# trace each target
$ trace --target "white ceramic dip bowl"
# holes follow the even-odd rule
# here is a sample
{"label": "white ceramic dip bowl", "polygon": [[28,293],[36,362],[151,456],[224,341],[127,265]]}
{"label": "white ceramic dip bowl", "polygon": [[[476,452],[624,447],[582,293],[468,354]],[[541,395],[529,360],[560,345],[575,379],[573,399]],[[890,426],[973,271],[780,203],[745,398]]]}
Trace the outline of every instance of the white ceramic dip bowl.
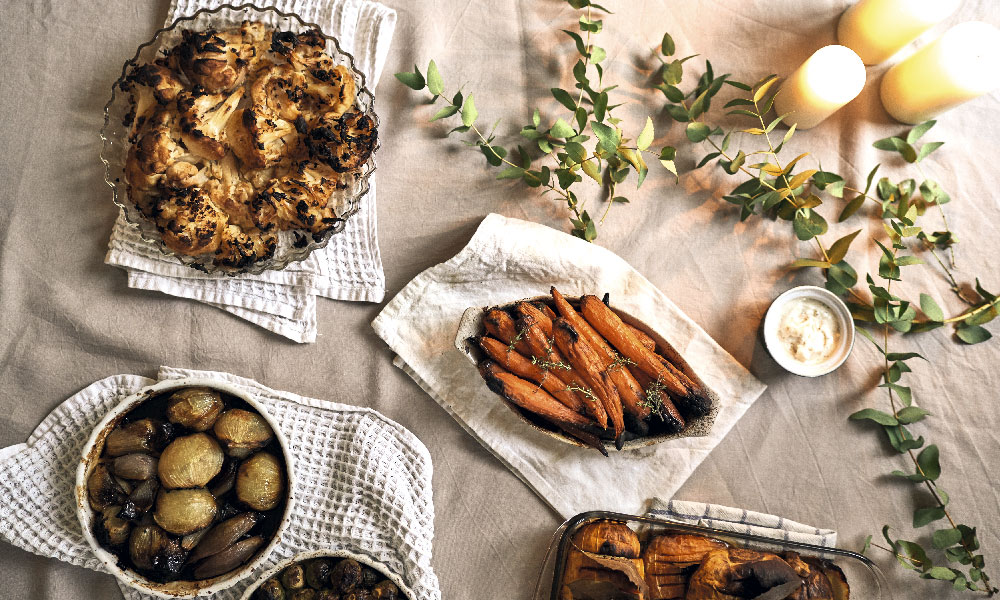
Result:
{"label": "white ceramic dip bowl", "polygon": [[[855,337],[855,326],[849,309],[840,298],[828,290],[815,286],[799,286],[786,291],[780,295],[773,301],[764,318],[763,333],[765,346],[772,357],[780,366],[791,373],[805,377],[815,377],[827,374],[839,368],[846,360],[853,348]],[[779,335],[782,319],[793,302],[801,299],[814,300],[829,308],[833,314],[840,333],[836,346],[824,360],[814,363],[802,362],[794,357],[786,348]]]}

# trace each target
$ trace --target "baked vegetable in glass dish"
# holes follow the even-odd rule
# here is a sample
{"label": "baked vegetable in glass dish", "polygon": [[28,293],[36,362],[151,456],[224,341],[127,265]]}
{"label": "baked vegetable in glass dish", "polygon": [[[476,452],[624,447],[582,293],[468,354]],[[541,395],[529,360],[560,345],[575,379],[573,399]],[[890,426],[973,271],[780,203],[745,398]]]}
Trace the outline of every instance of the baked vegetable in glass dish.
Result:
{"label": "baked vegetable in glass dish", "polygon": [[164,252],[199,270],[234,274],[282,268],[326,244],[356,210],[368,189],[378,143],[378,119],[373,110],[373,97],[351,57],[319,29],[296,16],[269,8],[233,7],[228,5],[180,19],[139,48],[134,58],[127,62],[105,109],[102,158],[106,166],[106,179],[127,219]]}
{"label": "baked vegetable in glass dish", "polygon": [[576,515],[562,525],[556,533],[542,568],[534,600],[752,600],[891,600],[892,594],[881,571],[866,557],[849,551],[704,527],[659,519],[599,511]]}

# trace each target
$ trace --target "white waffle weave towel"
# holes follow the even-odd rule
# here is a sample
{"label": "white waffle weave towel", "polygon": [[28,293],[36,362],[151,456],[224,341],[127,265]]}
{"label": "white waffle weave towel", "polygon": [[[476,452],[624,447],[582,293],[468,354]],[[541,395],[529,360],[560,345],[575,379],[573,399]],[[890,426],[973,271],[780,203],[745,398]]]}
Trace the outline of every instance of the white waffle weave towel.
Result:
{"label": "white waffle weave towel", "polygon": [[[410,586],[417,600],[441,600],[441,592],[431,564],[433,530],[432,463],[426,448],[411,432],[372,409],[349,406],[272,390],[254,381],[224,373],[162,367],[157,378],[210,377],[241,387],[262,403],[279,424],[289,443],[296,467],[294,489],[298,505],[279,543],[263,566],[250,577],[211,597],[221,600],[236,600],[263,570],[302,551],[329,548],[347,550],[379,561]],[[105,571],[81,533],[75,508],[74,491],[77,466],[86,441],[103,416],[126,397],[155,381],[135,375],[119,375],[100,380],[63,402],[42,421],[25,443],[0,449],[0,540],[34,553],[98,571]],[[120,584],[127,600],[153,598]]]}
{"label": "white waffle weave towel", "polygon": [[818,528],[768,514],[725,506],[697,502],[674,500],[665,501],[655,497],[650,503],[647,516],[707,527],[725,531],[771,538],[778,540],[810,544],[831,548],[836,546],[837,534],[832,530]]}
{"label": "white waffle weave towel", "polygon": [[[300,343],[315,342],[317,334],[316,296],[338,300],[380,302],[384,297],[385,283],[377,237],[376,208],[376,175],[372,175],[370,192],[361,201],[359,212],[347,220],[344,231],[333,236],[326,247],[313,252],[309,257],[282,270],[233,277],[203,274],[158,251],[155,246],[141,239],[137,230],[118,215],[110,240],[106,263],[127,269],[129,287],[151,290],[200,301],[215,306]],[[396,14],[394,10],[369,0],[258,0],[255,4],[298,14],[306,21],[320,25],[325,32],[338,38],[343,48],[354,56],[359,70],[365,74],[372,89],[377,85],[395,28]],[[223,4],[221,0],[172,0],[167,19],[168,25],[179,17]]]}
{"label": "white waffle weave towel", "polygon": [[[673,495],[766,388],[639,272],[608,250],[538,224],[491,214],[484,220],[468,245],[454,257],[419,274],[392,299],[371,325],[398,356],[394,361],[478,440],[564,518],[596,508],[637,515],[652,497]],[[595,451],[572,446],[530,429],[488,389],[469,360],[453,346],[461,316],[467,308],[491,306],[523,298],[548,294],[552,284],[568,295],[610,293],[612,302],[657,330],[682,354],[720,399],[720,411],[709,436],[689,437],[604,457]]]}

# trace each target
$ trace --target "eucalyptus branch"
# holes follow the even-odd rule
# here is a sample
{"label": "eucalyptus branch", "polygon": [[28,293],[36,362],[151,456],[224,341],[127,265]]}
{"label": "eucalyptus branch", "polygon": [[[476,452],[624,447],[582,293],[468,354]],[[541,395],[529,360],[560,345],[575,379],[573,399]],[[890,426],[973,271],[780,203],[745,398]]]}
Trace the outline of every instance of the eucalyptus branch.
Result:
{"label": "eucalyptus branch", "polygon": [[[611,114],[617,104],[611,102],[610,94],[618,86],[605,86],[603,81],[606,50],[592,43],[593,37],[603,30],[603,22],[594,18],[594,11],[608,12],[605,8],[588,0],[566,0],[574,9],[582,10],[578,31],[563,30],[572,40],[580,56],[573,66],[572,73],[578,93],[572,94],[559,86],[551,88],[551,95],[570,113],[565,117],[559,117],[548,127],[542,127],[540,110],[535,109],[531,123],[520,127],[520,136],[530,142],[527,149],[518,145],[515,151],[497,143],[493,133],[486,135],[475,126],[478,114],[472,95],[465,98],[461,92],[445,97],[443,79],[434,61],[429,62],[426,76],[416,67],[410,72],[396,74],[397,79],[414,90],[429,90],[433,102],[443,99],[446,105],[431,117],[431,122],[460,115],[461,124],[447,133],[474,134],[474,141],[465,143],[480,149],[490,166],[502,168],[497,179],[518,179],[528,186],[557,194],[571,212],[572,234],[591,242],[597,237],[597,223],[590,216],[576,186],[587,177],[597,183],[601,192],[607,191],[606,205],[599,222],[603,222],[614,204],[627,203],[629,199],[618,195],[619,187],[634,171],[637,189],[647,177],[648,169],[643,154],[652,142],[654,135],[652,119],[648,118],[632,145],[625,136],[621,121]],[[677,176],[670,149],[664,148],[658,156],[662,165]],[[533,157],[536,148],[542,155]]]}

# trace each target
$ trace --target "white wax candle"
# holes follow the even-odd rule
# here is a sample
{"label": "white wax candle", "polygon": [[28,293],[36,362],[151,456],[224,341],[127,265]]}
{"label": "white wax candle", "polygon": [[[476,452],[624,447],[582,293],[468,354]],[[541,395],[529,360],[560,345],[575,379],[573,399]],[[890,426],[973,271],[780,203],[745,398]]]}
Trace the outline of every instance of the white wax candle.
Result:
{"label": "white wax candle", "polygon": [[798,68],[782,85],[774,101],[775,111],[780,115],[788,114],[784,121],[786,125],[797,124],[798,129],[807,129],[817,125],[860,93],[866,81],[866,70],[861,60],[851,49],[837,45],[831,45],[819,49]]}
{"label": "white wax candle", "polygon": [[955,26],[938,39],[924,47],[885,73],[881,85],[881,100],[887,112],[896,119],[906,124],[916,124],[927,120],[962,103],[982,95],[1000,87],[1000,30],[989,24],[981,22],[968,22]]}
{"label": "white wax candle", "polygon": [[839,20],[837,33],[839,43],[852,49],[858,54],[866,65],[878,64],[887,59],[931,27],[948,17],[958,6],[961,0],[862,0],[846,10]]}

